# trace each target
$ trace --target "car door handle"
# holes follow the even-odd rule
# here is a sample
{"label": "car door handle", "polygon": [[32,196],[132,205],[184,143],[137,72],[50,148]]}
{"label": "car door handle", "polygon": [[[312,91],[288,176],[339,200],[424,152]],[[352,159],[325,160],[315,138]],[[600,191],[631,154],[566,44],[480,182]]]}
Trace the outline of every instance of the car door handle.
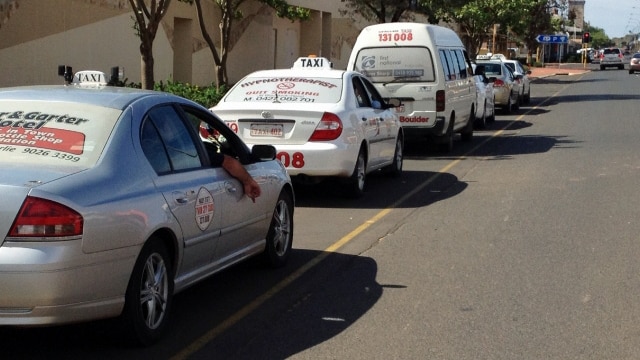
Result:
{"label": "car door handle", "polygon": [[173,194],[174,201],[178,204],[186,204],[188,203],[190,198],[192,198],[195,193],[195,191],[194,190],[190,190],[184,193],[178,191],[174,191]]}
{"label": "car door handle", "polygon": [[231,182],[226,182],[225,185],[226,192],[227,191],[231,193],[236,193],[238,190],[236,186]]}

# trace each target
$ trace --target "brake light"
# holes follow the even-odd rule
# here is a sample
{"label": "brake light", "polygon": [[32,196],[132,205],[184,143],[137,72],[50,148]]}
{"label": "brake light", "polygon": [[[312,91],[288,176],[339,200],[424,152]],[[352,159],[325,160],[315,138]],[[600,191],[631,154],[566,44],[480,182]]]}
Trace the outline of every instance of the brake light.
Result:
{"label": "brake light", "polygon": [[438,90],[436,93],[436,110],[437,112],[441,112],[445,111],[445,100],[446,96],[444,90]]}
{"label": "brake light", "polygon": [[499,79],[495,79],[494,83],[493,84],[494,87],[501,87],[505,86],[505,84],[503,80]]}
{"label": "brake light", "polygon": [[339,117],[332,113],[325,112],[316,128],[309,139],[309,141],[320,141],[335,140],[341,135],[343,127],[342,123]]}
{"label": "brake light", "polygon": [[34,197],[27,197],[20,210],[17,217],[14,222],[9,233],[10,237],[54,237],[77,236],[82,234],[83,230],[83,219],[81,215],[75,211],[61,204],[52,201]]}

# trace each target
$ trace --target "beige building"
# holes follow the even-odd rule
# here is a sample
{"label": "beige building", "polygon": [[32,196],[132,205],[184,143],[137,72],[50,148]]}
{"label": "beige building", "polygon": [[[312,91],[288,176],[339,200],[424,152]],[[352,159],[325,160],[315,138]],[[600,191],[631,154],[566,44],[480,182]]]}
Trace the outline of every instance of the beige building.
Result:
{"label": "beige building", "polygon": [[[139,48],[140,41],[136,35],[129,0],[0,0],[0,87],[39,84],[61,84],[64,80],[56,74],[58,65],[69,65],[75,70],[99,70],[108,73],[113,66],[125,67],[125,76],[129,82],[140,82],[141,67]],[[277,17],[272,9],[258,2],[247,1],[242,8],[244,17],[236,23],[232,40],[233,46],[228,59],[229,81],[234,82],[253,70],[290,67],[297,57],[312,54],[329,57],[337,68],[345,68],[351,48],[361,28],[351,19],[341,18],[339,12],[341,0],[289,0],[290,4],[311,9],[311,21],[295,22]],[[154,41],[155,81],[172,80],[207,86],[214,82],[213,58],[200,32],[195,7],[176,0],[173,0]],[[217,9],[210,0],[203,0],[204,12],[210,34],[214,40],[219,37]]]}

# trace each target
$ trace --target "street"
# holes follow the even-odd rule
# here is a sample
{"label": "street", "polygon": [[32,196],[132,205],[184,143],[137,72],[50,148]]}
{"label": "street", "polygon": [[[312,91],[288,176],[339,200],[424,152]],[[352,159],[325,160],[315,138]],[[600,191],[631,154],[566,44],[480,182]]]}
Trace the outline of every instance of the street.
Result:
{"label": "street", "polygon": [[8,359],[33,359],[285,359],[637,359],[640,355],[640,229],[638,180],[640,172],[640,76],[613,69],[601,71],[593,67],[585,74],[541,76],[532,85],[531,104],[510,115],[500,115],[485,129],[476,131],[470,143],[456,141],[453,152],[447,155],[414,143],[406,147],[403,177],[372,176],[363,199],[346,199],[330,184],[296,189],[294,252],[288,267],[274,271],[255,261],[229,269],[176,296],[168,337],[150,348],[135,348],[122,343],[115,320],[48,328],[0,328],[0,342]]}

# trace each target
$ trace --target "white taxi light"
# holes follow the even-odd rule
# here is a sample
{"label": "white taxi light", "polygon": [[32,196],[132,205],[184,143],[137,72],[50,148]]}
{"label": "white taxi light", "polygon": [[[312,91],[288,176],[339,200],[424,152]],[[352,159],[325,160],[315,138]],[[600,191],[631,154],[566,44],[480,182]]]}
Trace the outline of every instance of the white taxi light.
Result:
{"label": "white taxi light", "polygon": [[100,71],[84,70],[86,71],[80,71],[74,74],[72,82],[73,85],[82,86],[89,86],[87,87],[96,86],[106,86],[108,83],[108,79],[105,73]]}
{"label": "white taxi light", "polygon": [[297,59],[292,68],[295,69],[311,69],[315,70],[322,69],[333,69],[333,64],[327,58],[322,57],[318,57],[310,56],[308,57],[301,57]]}

